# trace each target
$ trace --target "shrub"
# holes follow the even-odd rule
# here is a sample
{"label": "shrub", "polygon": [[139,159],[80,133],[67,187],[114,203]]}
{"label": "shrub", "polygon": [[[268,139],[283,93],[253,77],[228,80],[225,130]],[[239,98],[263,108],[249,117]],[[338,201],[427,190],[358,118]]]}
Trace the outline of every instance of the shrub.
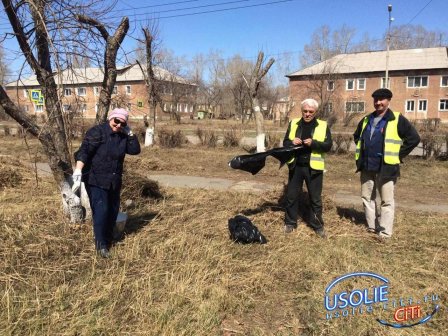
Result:
{"label": "shrub", "polygon": [[4,165],[4,164],[0,163],[0,190],[6,187],[15,187],[19,185],[22,181],[23,178],[21,174],[14,169],[14,167]]}
{"label": "shrub", "polygon": [[199,139],[202,145],[207,146],[213,148],[217,146],[218,138],[214,131],[212,130],[202,130],[202,129],[198,127],[195,132]]}
{"label": "shrub", "polygon": [[277,133],[272,133],[266,132],[265,137],[265,143],[266,149],[270,149],[275,148],[280,146],[281,136]]}
{"label": "shrub", "polygon": [[241,135],[239,131],[235,127],[231,127],[229,130],[225,130],[224,132],[223,139],[223,143],[224,147],[238,147],[241,139]]}
{"label": "shrub", "polygon": [[158,131],[158,141],[160,146],[163,147],[170,148],[181,147],[182,143],[186,142],[185,141],[185,138],[183,134],[180,130],[176,131],[173,131],[165,129],[162,129]]}

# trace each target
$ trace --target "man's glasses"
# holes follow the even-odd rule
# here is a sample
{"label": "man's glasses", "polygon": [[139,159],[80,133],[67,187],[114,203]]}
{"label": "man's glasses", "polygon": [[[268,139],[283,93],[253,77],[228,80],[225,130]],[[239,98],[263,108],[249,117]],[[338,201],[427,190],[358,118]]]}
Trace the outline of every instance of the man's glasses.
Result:
{"label": "man's glasses", "polygon": [[120,125],[123,127],[126,127],[127,126],[127,122],[121,120],[117,118],[114,118],[113,120],[115,124]]}

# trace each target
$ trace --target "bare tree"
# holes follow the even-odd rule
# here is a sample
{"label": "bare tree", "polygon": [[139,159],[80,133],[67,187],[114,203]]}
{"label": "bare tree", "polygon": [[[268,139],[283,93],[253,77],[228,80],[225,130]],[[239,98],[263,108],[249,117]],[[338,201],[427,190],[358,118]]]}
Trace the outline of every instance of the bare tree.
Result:
{"label": "bare tree", "polygon": [[256,124],[257,144],[257,152],[265,152],[265,140],[264,123],[264,119],[263,115],[261,111],[261,106],[258,94],[260,85],[263,78],[268,72],[274,62],[273,58],[269,59],[269,60],[263,68],[264,56],[264,52],[259,52],[257,61],[253,69],[251,76],[248,81],[245,77],[245,81],[247,85],[251,99],[252,107],[253,114],[255,115]]}
{"label": "bare tree", "polygon": [[323,25],[316,30],[312,35],[310,43],[304,46],[304,52],[300,60],[303,67],[305,67],[328,59],[338,54],[351,52],[351,45],[355,36],[355,29],[344,25],[339,29],[332,32],[329,26]]}
{"label": "bare tree", "polygon": [[92,28],[96,28],[105,42],[104,59],[104,75],[99,100],[99,105],[96,117],[96,123],[102,123],[106,121],[111,101],[111,96],[116,82],[116,78],[118,73],[116,63],[117,54],[120,46],[124,39],[129,28],[129,19],[126,17],[122,18],[121,22],[116,30],[114,35],[110,35],[103,23],[91,17],[80,14],[75,14],[78,21]]}
{"label": "bare tree", "polygon": [[[390,32],[391,36],[390,49],[393,50],[401,49],[424,48],[437,47],[445,45],[447,40],[448,35],[446,31],[445,32],[437,31],[430,31],[420,25],[409,25],[401,25],[392,27]],[[385,46],[386,37],[384,38],[383,48]]]}
{"label": "bare tree", "polygon": [[[73,23],[78,19],[94,24],[107,39],[105,57],[105,88],[109,91],[104,92],[100,107],[103,114],[107,112],[113,87],[115,83],[115,62],[116,52],[126,32],[127,18],[123,19],[116,36],[110,37],[102,24],[98,21],[74,14],[78,12],[83,12],[89,4],[76,4],[74,0],[70,5],[65,2],[38,0],[20,1],[2,0],[3,5],[15,37],[17,40],[26,62],[35,74],[43,94],[45,107],[47,114],[47,123],[41,128],[30,116],[13,103],[2,86],[0,86],[0,104],[8,115],[18,122],[27,132],[38,138],[42,145],[55,180],[60,187],[64,198],[70,207],[69,212],[73,222],[81,219],[79,199],[71,191],[69,184],[72,172],[72,161],[69,148],[67,124],[64,118],[61,104],[60,93],[55,77],[62,73],[59,61],[63,62],[69,59],[64,53],[69,47],[62,48],[64,41],[60,38],[73,35]],[[106,116],[101,115],[97,120],[105,120]],[[53,71],[55,66],[58,71]],[[61,26],[61,22],[67,25]],[[109,93],[109,99],[105,96]],[[78,24],[76,30],[80,29]]]}

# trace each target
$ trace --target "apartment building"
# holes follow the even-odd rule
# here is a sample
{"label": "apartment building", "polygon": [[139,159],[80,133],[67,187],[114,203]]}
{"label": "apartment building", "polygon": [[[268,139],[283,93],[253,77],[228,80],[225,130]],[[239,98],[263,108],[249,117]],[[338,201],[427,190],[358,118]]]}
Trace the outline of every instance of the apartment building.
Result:
{"label": "apartment building", "polygon": [[[80,68],[76,69],[65,70],[55,76],[56,83],[61,88],[60,92],[63,111],[67,113],[74,113],[77,117],[95,118],[97,111],[103,77],[103,68]],[[130,118],[141,118],[149,112],[148,99],[144,77],[139,66],[135,64],[120,69],[112,96],[111,108],[119,107],[126,108],[130,113]],[[162,99],[162,106],[159,106],[156,112],[158,116],[174,111],[187,115],[193,113],[193,106],[195,102],[196,86],[185,79],[157,66],[154,72],[158,81],[157,85]],[[46,114],[43,94],[35,75],[29,78],[8,83],[5,87],[9,97],[24,111],[32,115],[38,116]]]}
{"label": "apartment building", "polygon": [[[380,87],[387,87],[394,93],[391,102],[391,108],[402,113],[409,119],[421,119],[438,118],[443,122],[448,122],[448,48],[444,47],[432,48],[397,50],[389,51],[389,55],[384,51],[341,54],[288,75],[291,99],[296,102],[294,114],[298,115],[300,107],[297,103],[308,97],[316,99],[321,103],[322,109],[329,113],[334,113],[340,119],[353,114],[362,114],[374,111],[371,93]],[[386,84],[386,68],[388,72],[388,79]]]}

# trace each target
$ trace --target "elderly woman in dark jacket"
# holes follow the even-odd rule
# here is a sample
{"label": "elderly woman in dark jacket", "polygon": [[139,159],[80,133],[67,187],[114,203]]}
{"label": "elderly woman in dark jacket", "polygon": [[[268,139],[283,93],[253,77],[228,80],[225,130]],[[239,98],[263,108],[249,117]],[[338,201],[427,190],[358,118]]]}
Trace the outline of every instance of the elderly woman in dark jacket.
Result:
{"label": "elderly woman in dark jacket", "polygon": [[107,123],[97,125],[88,130],[79,150],[75,154],[76,165],[73,176],[73,191],[75,192],[80,188],[81,180],[85,182],[93,217],[94,238],[97,252],[104,258],[110,258],[109,248],[112,240],[113,230],[119,210],[124,158],[126,154],[135,155],[140,153],[140,145],[138,140],[127,125],[128,113],[125,109],[118,108],[110,112]]}

